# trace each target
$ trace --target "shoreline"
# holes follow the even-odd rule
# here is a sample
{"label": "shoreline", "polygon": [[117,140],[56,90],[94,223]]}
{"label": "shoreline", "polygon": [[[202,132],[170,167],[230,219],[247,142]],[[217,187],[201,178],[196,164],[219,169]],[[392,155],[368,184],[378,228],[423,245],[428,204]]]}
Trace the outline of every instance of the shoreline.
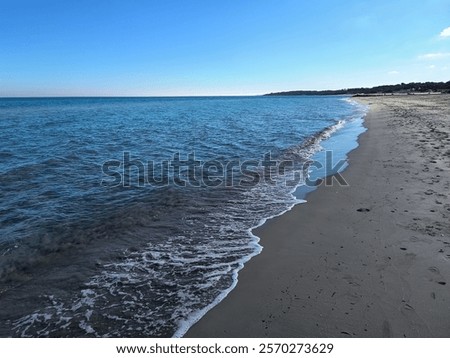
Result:
{"label": "shoreline", "polygon": [[[435,174],[448,170],[448,158],[443,155],[450,145],[448,140],[449,122],[448,95],[435,96],[373,97],[357,100],[372,105],[364,123],[368,130],[359,137],[359,146],[348,154],[349,165],[343,175],[350,187],[322,186],[307,195],[307,205],[298,205],[288,212],[269,220],[253,232],[259,237],[264,250],[247,263],[240,272],[237,287],[218,305],[213,308],[188,331],[185,337],[442,337],[450,336],[450,295],[446,280],[450,273],[450,230],[445,202],[449,184],[444,175]],[[437,167],[431,170],[428,161],[431,157]],[[438,140],[439,146],[431,145]]]}
{"label": "shoreline", "polygon": [[[359,110],[345,120],[346,123],[342,124],[342,120],[337,121],[336,123],[325,128],[306,140],[314,145],[319,145],[321,149],[312,154],[309,160],[325,163],[326,159],[323,154],[326,151],[333,151],[338,152],[338,156],[337,161],[341,161],[345,162],[345,167],[337,172],[345,171],[347,164],[348,154],[359,146],[358,137],[367,130],[364,126],[364,118],[368,110],[368,106],[353,100],[352,97],[346,97],[355,105],[360,106]],[[295,202],[282,211],[277,214],[266,217],[260,220],[258,224],[247,229],[247,234],[252,238],[255,248],[255,252],[245,257],[238,270],[234,272],[233,279],[233,283],[228,289],[223,291],[215,300],[194,315],[183,321],[173,335],[174,338],[181,338],[199,321],[212,309],[221,303],[237,286],[239,274],[254,257],[260,255],[264,248],[261,244],[261,238],[254,232],[262,227],[269,221],[283,215],[292,210],[295,206],[307,203],[306,197],[312,192],[317,190],[318,186],[297,185],[290,194]],[[315,178],[320,181],[326,179],[326,168],[321,168],[309,173],[310,179]],[[343,137],[339,139],[346,139],[350,142],[345,145],[336,144],[335,136]],[[331,160],[336,161],[336,154]],[[330,173],[330,178],[337,173]]]}

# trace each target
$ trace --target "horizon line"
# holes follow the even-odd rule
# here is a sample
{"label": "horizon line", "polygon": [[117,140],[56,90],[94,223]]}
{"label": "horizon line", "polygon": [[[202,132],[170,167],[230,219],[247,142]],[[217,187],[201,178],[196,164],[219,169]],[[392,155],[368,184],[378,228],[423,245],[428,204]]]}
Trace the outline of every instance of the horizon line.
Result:
{"label": "horizon line", "polygon": [[11,99],[18,98],[16,99],[25,98],[31,99],[34,98],[184,98],[207,97],[252,97],[263,96],[266,94],[240,94],[236,95],[54,95],[32,96],[0,96],[0,99]]}
{"label": "horizon line", "polygon": [[[268,92],[260,94],[227,94],[205,95],[197,94],[199,95],[12,95],[0,96],[0,99],[17,99],[24,98],[22,99],[45,98],[185,98],[214,97],[254,97],[270,95],[276,96],[278,94],[284,94],[292,92],[317,92],[318,94],[321,92],[332,92],[345,91],[357,89],[374,89],[378,87],[417,84],[427,84],[431,83],[435,84],[442,83],[447,84],[449,81],[440,80],[442,81],[406,82],[397,83],[392,85],[384,84],[368,87],[363,86],[359,87],[346,87],[335,89],[307,89],[285,90],[273,92]],[[330,94],[328,95],[346,95],[344,94]]]}

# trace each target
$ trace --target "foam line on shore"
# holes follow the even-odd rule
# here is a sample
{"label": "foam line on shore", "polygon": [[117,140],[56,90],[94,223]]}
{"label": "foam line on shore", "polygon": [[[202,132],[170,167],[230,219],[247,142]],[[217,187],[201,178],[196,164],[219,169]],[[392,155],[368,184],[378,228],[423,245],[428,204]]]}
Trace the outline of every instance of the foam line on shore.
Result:
{"label": "foam line on shore", "polygon": [[[264,247],[260,245],[261,238],[254,234],[254,230],[260,228],[269,220],[281,216],[290,211],[298,204],[308,203],[305,199],[306,193],[302,195],[297,194],[299,187],[304,186],[300,183],[291,190],[290,194],[294,200],[293,204],[289,205],[287,209],[277,214],[268,216],[262,219],[254,226],[246,230],[252,240],[251,244],[254,245],[255,251],[251,254],[244,257],[241,261],[239,266],[233,273],[233,280],[232,284],[228,289],[223,291],[216,299],[207,306],[193,314],[185,320],[180,323],[173,336],[174,338],[183,337],[193,325],[199,321],[210,310],[222,302],[237,285],[239,280],[238,277],[239,272],[251,258],[261,253]],[[326,142],[340,131],[352,125],[359,128],[358,134],[352,139],[356,141],[360,134],[364,132],[363,122],[368,110],[368,106],[360,104],[350,98],[343,98],[343,100],[355,106],[358,106],[359,112],[355,117],[339,120],[334,124],[328,127],[307,139],[302,143],[301,147],[309,156],[313,161],[317,154],[326,150],[334,148],[328,146]],[[344,153],[345,155],[341,159],[346,160],[348,153],[355,148],[353,147]],[[308,176],[314,175],[314,170],[308,170]],[[315,186],[312,190],[316,190]]]}

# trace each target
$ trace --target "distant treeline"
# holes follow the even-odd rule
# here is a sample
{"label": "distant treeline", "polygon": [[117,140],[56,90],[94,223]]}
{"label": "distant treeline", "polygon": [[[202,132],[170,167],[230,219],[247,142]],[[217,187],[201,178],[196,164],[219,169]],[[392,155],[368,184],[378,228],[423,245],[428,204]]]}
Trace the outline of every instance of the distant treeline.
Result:
{"label": "distant treeline", "polygon": [[362,88],[354,88],[335,90],[301,90],[281,92],[266,94],[266,96],[280,96],[303,95],[340,95],[371,94],[381,93],[422,92],[441,92],[450,93],[450,81],[446,82],[418,82],[404,83],[393,85],[384,85],[368,88],[360,87]]}

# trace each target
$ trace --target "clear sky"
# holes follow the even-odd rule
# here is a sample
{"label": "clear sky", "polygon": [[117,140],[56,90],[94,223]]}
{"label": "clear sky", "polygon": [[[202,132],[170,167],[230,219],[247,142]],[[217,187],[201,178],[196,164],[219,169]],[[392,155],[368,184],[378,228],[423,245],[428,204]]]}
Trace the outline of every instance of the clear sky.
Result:
{"label": "clear sky", "polygon": [[416,81],[450,81],[450,0],[307,1],[299,0],[157,0],[97,0],[49,1],[0,0],[0,96],[145,95],[149,96],[186,95],[226,95],[259,94],[276,91],[303,89],[332,89]]}

